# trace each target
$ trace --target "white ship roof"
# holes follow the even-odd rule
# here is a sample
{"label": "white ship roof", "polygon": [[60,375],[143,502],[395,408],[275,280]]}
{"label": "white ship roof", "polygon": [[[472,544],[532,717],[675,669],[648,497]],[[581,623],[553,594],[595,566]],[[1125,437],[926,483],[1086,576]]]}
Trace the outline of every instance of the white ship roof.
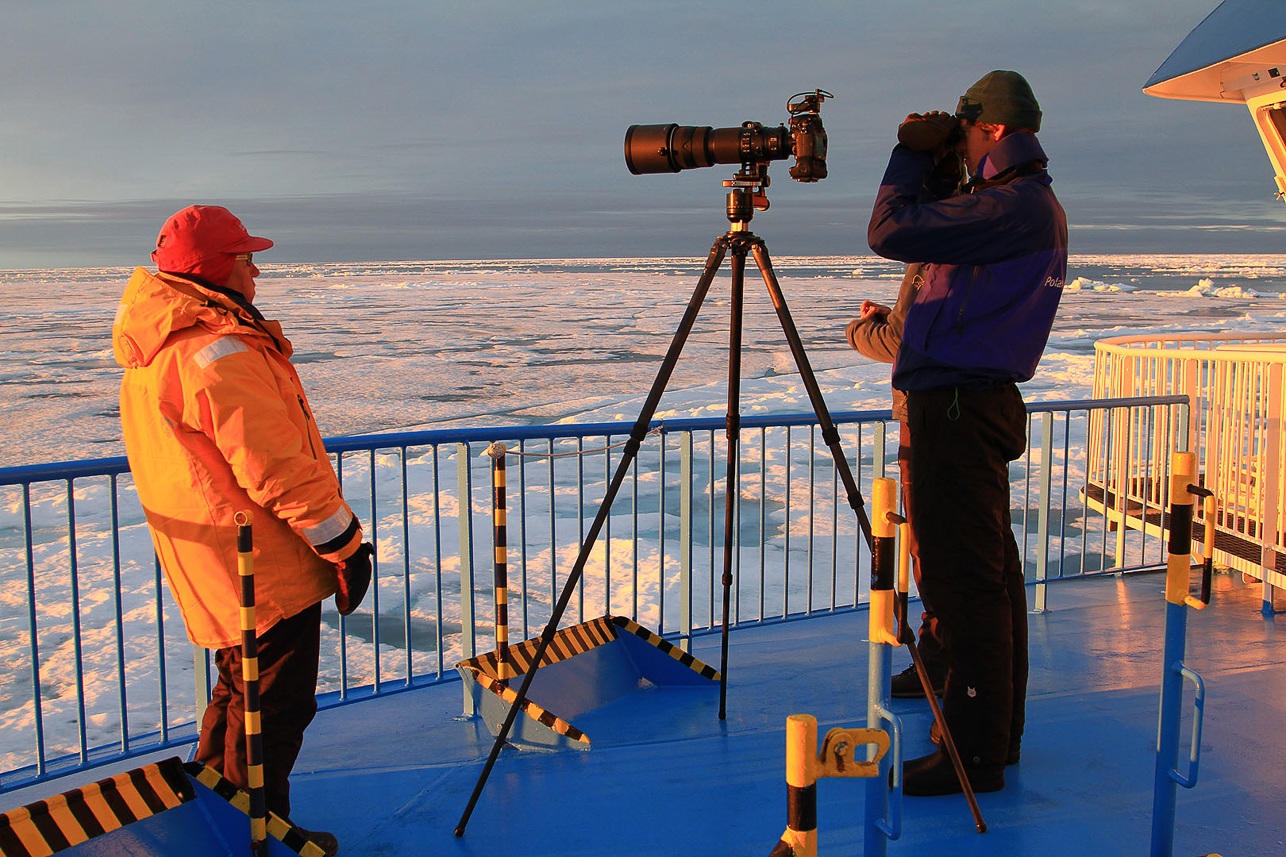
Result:
{"label": "white ship roof", "polygon": [[1286,3],[1281,0],[1225,0],[1192,31],[1157,70],[1142,88],[1147,94],[1166,98],[1241,103],[1273,86],[1286,86]]}

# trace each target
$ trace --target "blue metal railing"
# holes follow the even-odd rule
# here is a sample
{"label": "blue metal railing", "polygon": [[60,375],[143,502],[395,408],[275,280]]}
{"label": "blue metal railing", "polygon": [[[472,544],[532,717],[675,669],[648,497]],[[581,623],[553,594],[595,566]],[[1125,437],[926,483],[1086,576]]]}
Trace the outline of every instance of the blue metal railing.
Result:
{"label": "blue metal railing", "polygon": [[[499,440],[509,446],[509,608],[511,640],[533,637],[543,627],[601,498],[631,423],[435,430],[339,438],[327,442],[348,499],[377,546],[372,592],[358,612],[346,618],[323,604],[323,653],[319,691],[323,707],[455,678],[453,664],[493,647],[488,445]],[[192,647],[160,571],[124,457],[0,469],[0,642],[9,674],[0,691],[0,791],[190,741],[212,678],[207,654]],[[715,596],[722,567],[723,418],[658,420],[640,450],[565,618],[565,625],[608,613],[627,616],[666,636],[679,639],[710,632],[720,620]],[[733,627],[776,622],[861,608],[869,578],[869,560],[824,444],[818,451],[815,417],[811,414],[744,417],[735,489],[740,497],[735,524]],[[1030,449],[1011,469],[1014,524],[1029,580],[1038,582],[1035,609],[1044,609],[1048,581],[1155,566],[1165,561],[1160,538],[1108,527],[1075,493],[1084,487],[1091,412],[1128,410],[1146,412],[1157,444],[1186,436],[1186,396],[1031,404]],[[832,414],[864,497],[874,477],[896,475],[896,426],[887,410]]]}

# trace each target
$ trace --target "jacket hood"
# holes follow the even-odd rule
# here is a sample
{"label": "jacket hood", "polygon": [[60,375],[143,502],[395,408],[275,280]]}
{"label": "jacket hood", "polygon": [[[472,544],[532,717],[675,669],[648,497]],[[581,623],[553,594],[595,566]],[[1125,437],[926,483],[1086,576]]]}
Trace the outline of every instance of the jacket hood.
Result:
{"label": "jacket hood", "polygon": [[164,273],[154,274],[141,267],[136,269],[125,289],[113,326],[113,354],[117,363],[128,370],[149,365],[170,336],[193,327],[201,327],[212,333],[267,337],[275,341],[276,348],[288,358],[293,351],[277,322],[256,319],[230,297],[182,276]]}

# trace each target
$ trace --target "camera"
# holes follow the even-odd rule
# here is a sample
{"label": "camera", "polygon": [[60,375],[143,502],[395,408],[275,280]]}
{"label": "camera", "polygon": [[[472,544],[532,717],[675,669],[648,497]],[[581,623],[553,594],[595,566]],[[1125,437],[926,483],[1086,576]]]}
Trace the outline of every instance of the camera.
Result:
{"label": "camera", "polygon": [[681,126],[676,124],[632,125],[627,130],[624,143],[625,161],[630,172],[634,175],[671,172],[720,164],[761,165],[795,156],[796,161],[789,171],[791,178],[804,182],[816,182],[827,176],[826,158],[827,138],[819,113],[821,103],[833,95],[821,89],[809,93],[800,93],[788,99],[789,126],[767,127],[757,122],[745,122],[737,128],[714,128],[707,126]]}

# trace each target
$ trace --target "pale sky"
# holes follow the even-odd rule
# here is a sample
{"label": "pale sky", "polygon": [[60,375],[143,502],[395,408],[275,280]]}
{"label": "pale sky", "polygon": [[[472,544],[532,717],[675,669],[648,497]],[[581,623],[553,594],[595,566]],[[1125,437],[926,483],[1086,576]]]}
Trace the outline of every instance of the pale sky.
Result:
{"label": "pale sky", "polygon": [[1161,100],[1142,94],[1140,87],[1218,0],[774,0],[656,2],[449,0],[269,0],[193,3],[182,0],[0,0],[0,268],[144,264],[164,217],[190,203],[226,204],[256,233],[278,242],[264,263],[416,259],[651,256],[703,256],[726,227],[723,183],[736,169],[725,165],[668,175],[631,176],[624,164],[621,143],[630,124],[737,125],[746,120],[783,124],[789,96],[820,87],[835,94],[821,109],[830,142],[828,179],[815,185],[793,182],[784,161],[772,164],[771,208],[751,223],[774,255],[867,253],[865,224],[899,122],[909,111],[953,110],[959,93],[992,68],[1015,69],[1029,79],[1045,113],[1041,134],[1058,194],[1068,212],[1073,253],[1283,252],[1286,206],[1275,198],[1271,166],[1245,107]]}

